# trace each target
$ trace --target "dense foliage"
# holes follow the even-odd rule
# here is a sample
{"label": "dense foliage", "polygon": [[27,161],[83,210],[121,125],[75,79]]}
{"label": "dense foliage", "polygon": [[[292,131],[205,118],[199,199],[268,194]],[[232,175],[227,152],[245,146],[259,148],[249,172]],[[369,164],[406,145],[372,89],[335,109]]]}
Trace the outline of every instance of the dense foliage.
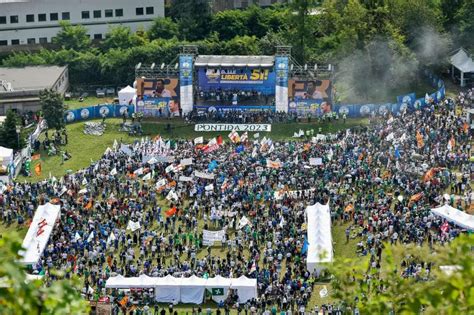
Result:
{"label": "dense foliage", "polygon": [[17,150],[23,148],[25,145],[25,140],[22,135],[17,133],[17,126],[21,126],[21,121],[17,114],[14,111],[10,110],[7,113],[5,121],[0,126],[0,146]]}
{"label": "dense foliage", "polygon": [[[273,54],[275,44],[288,44],[294,47],[293,55],[302,63],[329,62],[338,65],[341,81],[348,86],[355,84],[354,91],[365,91],[376,83],[381,82],[376,89],[375,94],[393,84],[410,84],[413,79],[413,71],[419,64],[439,65],[450,51],[460,46],[472,49],[474,45],[472,34],[474,30],[474,0],[376,0],[327,0],[322,3],[312,0],[297,0],[286,6],[279,6],[263,9],[255,5],[245,10],[230,10],[212,14],[207,1],[197,0],[173,1],[168,18],[158,18],[150,29],[133,33],[123,26],[112,27],[102,43],[92,44],[85,34],[84,27],[65,24],[55,40],[57,50],[42,50],[37,53],[14,53],[3,60],[4,66],[17,66],[47,64],[69,64],[72,84],[129,84],[134,78],[134,66],[138,63],[170,63],[175,59],[181,45],[195,43],[202,54]],[[358,80],[362,70],[369,80]]]}
{"label": "dense foliage", "polygon": [[44,119],[46,119],[49,128],[59,130],[65,127],[64,113],[67,108],[64,104],[64,100],[60,94],[52,90],[44,90],[40,92],[40,98],[41,108],[43,115]]}
{"label": "dense foliage", "polygon": [[88,303],[80,296],[79,285],[80,281],[76,278],[72,280],[58,280],[63,277],[58,271],[48,276],[58,279],[49,286],[45,286],[42,280],[34,280],[30,281],[26,279],[26,268],[22,265],[18,263],[19,257],[18,253],[21,248],[21,245],[16,234],[9,234],[0,236],[0,308],[2,314],[88,314]]}
{"label": "dense foliage", "polygon": [[[347,259],[336,261],[330,268],[334,278],[332,282],[333,296],[337,299],[345,302],[347,308],[359,308],[361,314],[417,314],[424,310],[424,314],[468,314],[474,307],[474,284],[473,247],[474,235],[462,235],[448,245],[435,247],[433,252],[426,247],[403,245],[394,246],[387,244],[382,255],[382,262],[379,267],[372,267],[369,257],[360,257],[356,259]],[[396,261],[395,257],[402,257],[408,261],[414,261],[418,263],[422,261],[434,263],[429,273],[422,271],[418,277],[403,277],[400,261]],[[443,271],[439,266],[452,266],[455,270],[448,272]]]}

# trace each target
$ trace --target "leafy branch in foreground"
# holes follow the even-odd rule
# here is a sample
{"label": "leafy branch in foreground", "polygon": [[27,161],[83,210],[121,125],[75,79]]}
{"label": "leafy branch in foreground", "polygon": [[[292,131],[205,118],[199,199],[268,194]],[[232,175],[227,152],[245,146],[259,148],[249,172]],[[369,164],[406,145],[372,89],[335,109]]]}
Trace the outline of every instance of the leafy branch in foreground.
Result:
{"label": "leafy branch in foreground", "polygon": [[[17,235],[3,235],[0,239],[0,308],[2,314],[84,314],[88,313],[89,309],[87,302],[81,297],[80,290],[80,281],[77,277],[70,280],[56,280],[49,286],[45,286],[45,279],[37,280],[27,280],[26,272],[26,268],[18,262],[21,257],[17,254],[21,248],[21,244]],[[54,274],[58,277],[62,276],[59,272]]]}
{"label": "leafy branch in foreground", "polygon": [[[355,259],[347,259],[336,261],[329,269],[334,276],[332,283],[333,297],[343,302],[347,309],[356,307],[364,314],[415,314],[424,309],[424,314],[466,314],[474,308],[474,250],[474,235],[462,235],[449,244],[444,246],[434,247],[432,251],[426,247],[405,245],[393,246],[385,243],[381,259],[368,256]],[[408,275],[401,262],[414,262],[416,269]],[[450,272],[441,269],[440,266],[449,266]],[[395,257],[403,257],[403,261],[396,261]]]}

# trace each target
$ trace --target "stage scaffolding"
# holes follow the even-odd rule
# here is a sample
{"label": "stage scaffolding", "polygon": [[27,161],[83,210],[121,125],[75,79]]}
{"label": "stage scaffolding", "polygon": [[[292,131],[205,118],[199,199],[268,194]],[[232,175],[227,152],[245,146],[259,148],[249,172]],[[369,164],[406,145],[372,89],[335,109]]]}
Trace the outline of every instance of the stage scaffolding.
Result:
{"label": "stage scaffolding", "polygon": [[[334,69],[333,65],[329,64],[309,64],[301,65],[291,56],[292,47],[290,46],[278,45],[280,46],[276,46],[276,52],[275,56],[283,56],[289,58],[289,78],[303,80],[312,79],[310,80],[321,79],[333,79]],[[140,78],[142,77],[151,79],[156,78],[168,78],[179,77],[179,56],[190,56],[195,57],[199,54],[197,45],[182,45],[180,52],[169,64],[161,63],[154,63],[150,65],[147,65],[140,63],[135,66],[135,77]]]}

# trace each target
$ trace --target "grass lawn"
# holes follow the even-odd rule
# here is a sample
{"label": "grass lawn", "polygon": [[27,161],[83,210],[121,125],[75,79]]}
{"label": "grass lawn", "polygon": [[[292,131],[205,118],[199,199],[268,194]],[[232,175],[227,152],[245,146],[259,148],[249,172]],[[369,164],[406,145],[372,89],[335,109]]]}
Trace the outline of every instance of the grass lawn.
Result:
{"label": "grass lawn", "polygon": [[[295,140],[292,136],[301,129],[304,131],[314,129],[315,136],[319,132],[320,127],[322,133],[332,133],[349,128],[352,128],[358,126],[364,126],[368,124],[368,119],[364,118],[359,118],[355,119],[348,119],[344,124],[342,120],[330,122],[323,122],[319,123],[313,119],[310,123],[305,118],[304,122],[294,123],[276,123],[271,126],[271,132],[259,132],[260,138],[266,137],[276,140]],[[146,121],[143,125],[144,132],[150,134],[159,134],[166,138],[179,139],[193,139],[196,137],[202,136],[210,138],[220,135],[224,136],[224,141],[226,141],[228,132],[194,132],[194,124],[187,124],[179,120],[172,120],[162,119],[164,120],[150,121]],[[171,131],[167,131],[166,128],[167,123],[170,123],[172,127]],[[254,132],[249,132],[249,139],[253,139]]]}
{"label": "grass lawn", "polygon": [[[41,159],[31,163],[32,177],[19,176],[17,180],[21,182],[26,180],[34,182],[48,178],[50,174],[55,177],[63,176],[67,170],[77,171],[90,165],[91,160],[95,161],[99,159],[108,147],[112,147],[114,140],[130,143],[139,138],[134,137],[130,137],[127,133],[119,131],[121,122],[121,119],[115,118],[106,120],[107,127],[104,135],[100,136],[85,135],[83,132],[84,122],[80,122],[67,125],[68,139],[68,145],[62,146],[59,150],[63,151],[67,150],[73,157],[62,165],[60,155],[48,156],[46,151],[40,151]],[[152,137],[158,134],[162,135],[165,139],[193,139],[201,135],[208,139],[222,134],[224,141],[228,140],[227,136],[228,132],[194,132],[194,124],[187,124],[178,119],[164,120],[150,121],[145,121],[143,124],[144,135]],[[275,124],[272,125],[272,132],[266,133],[260,132],[260,138],[264,136],[279,140],[287,139],[291,139],[292,135],[300,129],[304,130],[314,129],[316,134],[321,126],[323,133],[333,132],[350,127],[369,124],[367,119],[348,119],[345,124],[341,121],[329,123],[323,123],[311,122],[313,123]],[[34,172],[34,166],[41,162],[42,174],[38,177]],[[169,122],[172,126],[171,131],[167,131],[166,127]],[[250,133],[248,138],[253,139],[253,133]]]}
{"label": "grass lawn", "polygon": [[[111,147],[115,139],[130,143],[137,139],[119,131],[121,119],[108,119],[106,133],[100,137],[83,134],[84,122],[75,123],[67,126],[69,143],[60,150],[66,150],[72,155],[72,159],[61,165],[61,160],[59,156],[48,157],[46,152],[41,152],[41,159],[32,163],[32,171],[37,162],[42,164],[42,172],[41,176],[34,175],[30,178],[20,177],[19,181],[27,180],[36,181],[49,177],[49,174],[56,177],[63,176],[68,169],[75,171],[91,164],[91,159],[95,161],[101,157],[107,147]],[[144,134],[152,137],[159,134],[166,138],[181,139],[185,138],[190,139],[200,136],[211,138],[220,134],[227,140],[227,132],[198,133],[194,131],[194,124],[186,124],[178,120],[160,120],[156,121],[144,121],[143,126]],[[293,133],[300,129],[305,130],[314,129],[316,134],[321,126],[323,133],[333,132],[350,127],[365,125],[369,122],[364,119],[349,119],[345,125],[342,121],[330,123],[309,122],[289,124],[273,124],[271,133],[260,133],[261,138],[265,136],[280,140],[292,138]],[[343,257],[354,257],[356,240],[352,240],[346,244],[344,231],[348,225],[337,222],[333,226],[333,239],[336,259]],[[331,287],[329,283],[316,283],[308,308],[326,303],[331,303],[335,301],[331,296]],[[10,226],[0,225],[0,235],[16,231],[22,238],[26,233],[27,227],[18,227],[15,223]],[[212,246],[212,255],[223,257],[227,251],[223,246]],[[191,313],[193,305],[180,305],[175,308],[179,314]],[[163,214],[171,206],[167,200],[159,200]],[[329,296],[325,298],[319,297],[319,292],[325,285],[329,291]],[[215,303],[207,302],[202,307],[203,311],[209,307],[215,311]],[[208,254],[206,249],[201,249],[197,254],[197,258],[201,258]],[[204,222],[201,217],[198,222],[199,230],[203,228]],[[152,229],[158,231],[163,230],[156,223]],[[169,122],[172,126],[172,131],[167,131],[166,126]],[[244,251],[244,256],[250,258],[249,251]],[[171,263],[172,258],[168,257],[167,262]],[[252,139],[253,133],[249,133],[249,138]],[[284,263],[282,269],[282,275],[285,270]],[[184,255],[181,260],[187,260]],[[167,308],[168,304],[160,306]],[[236,314],[235,310],[230,314]]]}
{"label": "grass lawn", "polygon": [[79,102],[79,98],[72,98],[69,100],[65,100],[64,102],[68,107],[68,109],[75,109],[79,108],[92,106],[100,104],[109,104],[113,103],[114,97],[110,97],[110,96],[99,98],[91,96],[90,97],[86,97],[83,102]]}

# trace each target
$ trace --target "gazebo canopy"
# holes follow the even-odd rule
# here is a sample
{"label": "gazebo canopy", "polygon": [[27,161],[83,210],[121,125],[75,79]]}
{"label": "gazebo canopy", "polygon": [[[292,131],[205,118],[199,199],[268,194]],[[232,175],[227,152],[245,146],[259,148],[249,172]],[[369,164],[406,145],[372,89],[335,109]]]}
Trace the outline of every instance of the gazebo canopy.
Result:
{"label": "gazebo canopy", "polygon": [[472,57],[467,51],[462,48],[459,48],[456,53],[450,57],[450,60],[451,64],[459,70],[465,73],[474,73],[474,62]]}

